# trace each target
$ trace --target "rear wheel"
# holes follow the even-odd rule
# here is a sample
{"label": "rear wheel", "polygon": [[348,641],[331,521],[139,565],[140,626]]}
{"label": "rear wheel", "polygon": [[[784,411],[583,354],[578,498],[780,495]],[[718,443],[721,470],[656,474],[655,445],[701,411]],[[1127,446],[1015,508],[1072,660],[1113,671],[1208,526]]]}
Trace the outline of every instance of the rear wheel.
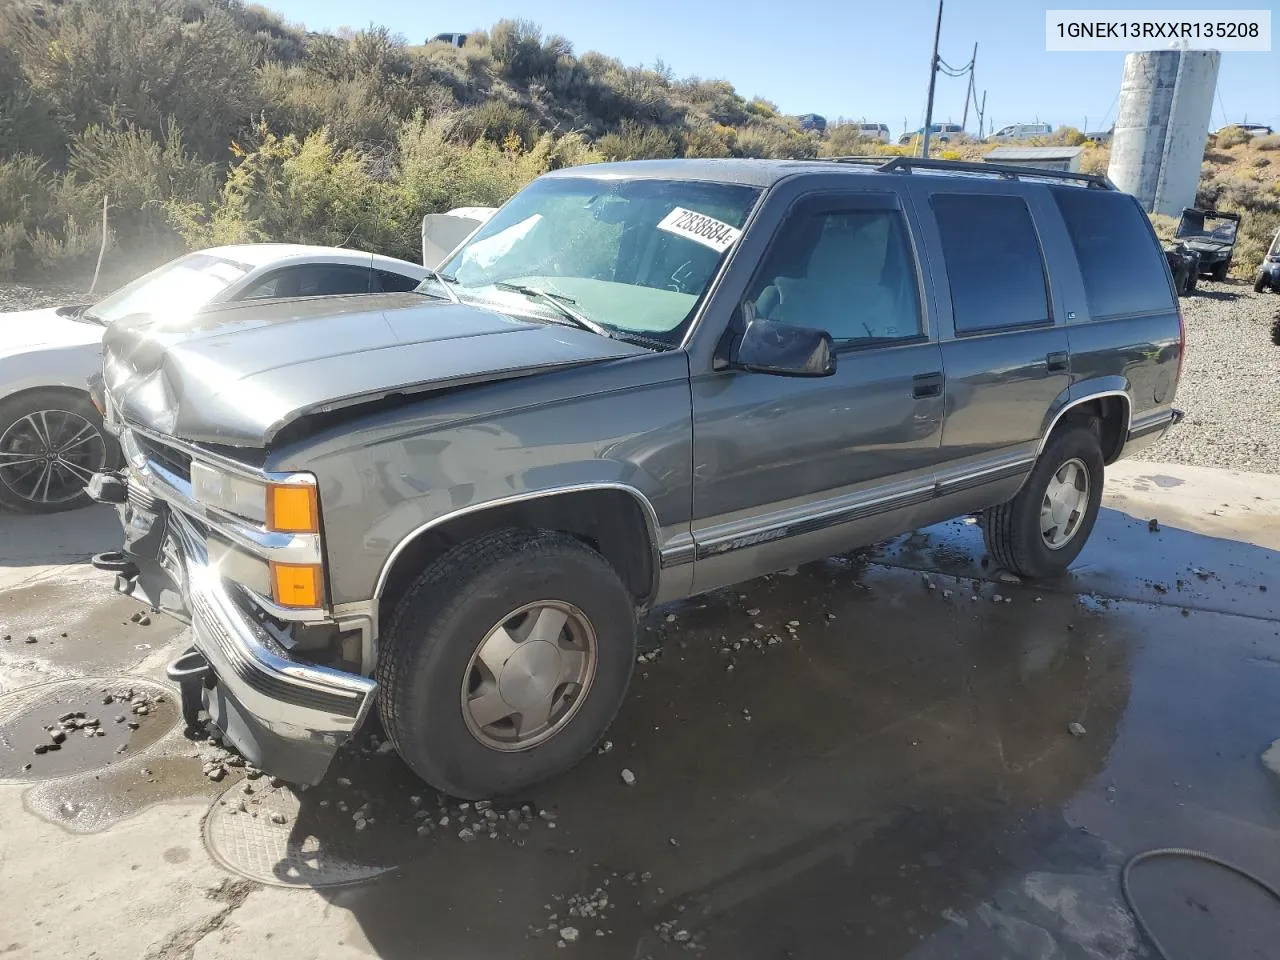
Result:
{"label": "rear wheel", "polygon": [[563,772],[584,758],[607,729],[623,700],[635,660],[636,632],[633,600],[615,571],[598,553],[569,536],[555,532],[503,530],[457,546],[429,566],[398,605],[379,655],[380,713],[389,736],[406,763],[429,784],[458,797],[479,798],[508,794]]}
{"label": "rear wheel", "polygon": [[1093,427],[1077,422],[1053,434],[1023,487],[1012,500],[984,511],[982,522],[985,545],[996,562],[1012,572],[1029,577],[1049,577],[1063,573],[1080,552],[1092,531],[1100,506],[1104,474],[1103,455]]}
{"label": "rear wheel", "polygon": [[86,397],[69,390],[39,389],[13,396],[0,403],[0,505],[25,513],[52,513],[82,506],[90,502],[83,488],[94,473],[113,466],[117,460],[116,447],[104,430],[100,416]]}

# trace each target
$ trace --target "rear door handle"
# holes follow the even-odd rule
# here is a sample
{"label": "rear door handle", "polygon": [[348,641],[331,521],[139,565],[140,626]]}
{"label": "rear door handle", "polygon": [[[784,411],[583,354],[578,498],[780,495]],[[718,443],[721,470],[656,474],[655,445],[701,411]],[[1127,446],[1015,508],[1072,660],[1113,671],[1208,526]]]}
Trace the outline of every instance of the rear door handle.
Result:
{"label": "rear door handle", "polygon": [[943,375],[941,371],[915,375],[913,379],[913,397],[917,399],[940,396],[942,392],[943,380]]}
{"label": "rear door handle", "polygon": [[1068,370],[1069,366],[1069,355],[1067,351],[1049,352],[1046,357],[1047,366],[1048,372],[1060,372]]}

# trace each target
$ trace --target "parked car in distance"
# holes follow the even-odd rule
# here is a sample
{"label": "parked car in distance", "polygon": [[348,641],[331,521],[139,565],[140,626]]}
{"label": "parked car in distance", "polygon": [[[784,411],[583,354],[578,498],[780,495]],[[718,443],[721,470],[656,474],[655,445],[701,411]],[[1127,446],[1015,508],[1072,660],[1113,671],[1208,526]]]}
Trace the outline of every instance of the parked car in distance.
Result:
{"label": "parked car in distance", "polygon": [[883,123],[865,122],[861,122],[856,124],[858,131],[860,137],[886,143],[891,142],[891,134],[889,126]]}
{"label": "parked car in distance", "polygon": [[869,161],[664,160],[571,167],[542,176],[508,202],[414,293],[291,304],[231,304],[174,328],[161,319],[120,322],[108,332],[99,402],[127,454],[125,471],[96,475],[93,496],[117,505],[126,532],[123,550],[95,558],[125,593],[191,620],[195,647],[171,667],[188,719],[203,715],[255,765],[287,780],[314,782],[375,704],[392,745],[423,780],[456,797],[506,796],[567,769],[592,750],[620,708],[636,656],[638,611],[976,511],[994,563],[1027,578],[1059,575],[1080,553],[1099,513],[1105,466],[1154,442],[1181,417],[1173,405],[1183,353],[1182,321],[1159,243],[1139,203],[1100,176],[901,158]]}
{"label": "parked car in distance", "polygon": [[1053,131],[1052,124],[1038,123],[1019,123],[1010,125],[1000,129],[987,137],[986,140],[990,142],[1001,142],[1027,140],[1050,135]]}
{"label": "parked car in distance", "polygon": [[[930,126],[931,138],[941,142],[947,142],[953,138],[964,133],[962,125],[951,123],[935,123]],[[903,145],[908,144],[914,139],[923,135],[924,128],[922,127],[904,134],[899,139],[898,144]]]}
{"label": "parked car in distance", "polygon": [[207,249],[180,257],[135,280],[97,302],[0,314],[0,507],[41,514],[85,505],[84,485],[96,471],[116,465],[118,457],[114,441],[103,432],[100,416],[90,403],[85,380],[101,370],[101,340],[108,325],[125,316],[159,310],[170,323],[208,304],[261,298],[301,297],[413,289],[428,273],[417,264],[354,250],[289,244],[254,244]]}
{"label": "parked car in distance", "polygon": [[825,131],[827,127],[827,122],[825,118],[816,114],[810,113],[798,116],[797,121],[802,129],[810,131],[815,131],[820,133]]}
{"label": "parked car in distance", "polygon": [[1260,265],[1254,280],[1254,292],[1262,292],[1269,289],[1275,292],[1280,292],[1280,230],[1278,230],[1268,251]]}
{"label": "parked car in distance", "polygon": [[1235,128],[1241,130],[1253,136],[1261,136],[1270,135],[1274,132],[1272,127],[1268,125],[1243,122],[1228,124],[1214,132],[1215,136],[1221,135],[1226,129]]}
{"label": "parked car in distance", "polygon": [[1175,239],[1199,255],[1198,274],[1219,282],[1227,279],[1234,253],[1241,216],[1232,212],[1193,208],[1185,208],[1181,216],[1175,234]]}
{"label": "parked car in distance", "polygon": [[466,33],[453,32],[451,33],[439,33],[429,39],[427,43],[445,43],[455,47],[461,47],[466,44],[468,36]]}

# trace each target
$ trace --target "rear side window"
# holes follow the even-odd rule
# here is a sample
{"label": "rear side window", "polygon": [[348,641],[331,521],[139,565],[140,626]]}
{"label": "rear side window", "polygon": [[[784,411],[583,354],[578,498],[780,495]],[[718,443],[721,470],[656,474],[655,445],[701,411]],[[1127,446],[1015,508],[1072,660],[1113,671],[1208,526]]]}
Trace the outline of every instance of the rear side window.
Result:
{"label": "rear side window", "polygon": [[1127,195],[1112,191],[1054,188],[1053,193],[1066,224],[1080,267],[1091,319],[1168,311],[1174,309],[1166,260],[1139,208]]}
{"label": "rear side window", "polygon": [[419,282],[416,278],[389,271],[375,270],[376,275],[381,291],[386,292],[407,292],[415,289]]}
{"label": "rear side window", "polygon": [[941,237],[957,334],[1050,323],[1046,278],[1039,242],[1027,204],[1020,197],[973,194],[969,195],[933,195],[932,205]]}

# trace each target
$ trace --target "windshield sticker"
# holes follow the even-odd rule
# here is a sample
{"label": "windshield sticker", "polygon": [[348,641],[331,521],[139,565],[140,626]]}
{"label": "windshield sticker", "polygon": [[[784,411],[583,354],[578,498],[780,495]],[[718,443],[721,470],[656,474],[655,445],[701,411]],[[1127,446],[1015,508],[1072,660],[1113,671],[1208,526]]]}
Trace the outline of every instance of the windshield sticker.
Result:
{"label": "windshield sticker", "polygon": [[741,230],[714,218],[680,207],[676,207],[658,223],[658,229],[689,239],[720,252],[727,250],[741,234]]}

